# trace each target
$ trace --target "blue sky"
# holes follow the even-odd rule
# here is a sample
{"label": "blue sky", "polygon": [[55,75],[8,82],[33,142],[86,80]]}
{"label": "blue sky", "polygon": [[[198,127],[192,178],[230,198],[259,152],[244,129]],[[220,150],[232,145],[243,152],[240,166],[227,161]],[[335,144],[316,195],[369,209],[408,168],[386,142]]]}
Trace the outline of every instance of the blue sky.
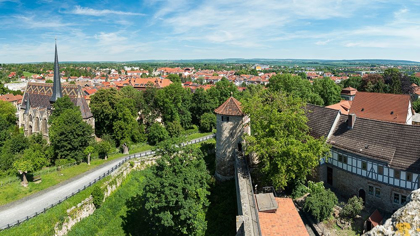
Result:
{"label": "blue sky", "polygon": [[121,61],[159,59],[250,58],[335,59],[396,59],[420,61],[420,0],[278,0],[226,0],[192,1],[179,0],[119,1],[102,0],[94,1],[62,0],[0,0],[0,63],[31,62],[53,61],[54,45],[54,38],[57,38],[60,61]]}

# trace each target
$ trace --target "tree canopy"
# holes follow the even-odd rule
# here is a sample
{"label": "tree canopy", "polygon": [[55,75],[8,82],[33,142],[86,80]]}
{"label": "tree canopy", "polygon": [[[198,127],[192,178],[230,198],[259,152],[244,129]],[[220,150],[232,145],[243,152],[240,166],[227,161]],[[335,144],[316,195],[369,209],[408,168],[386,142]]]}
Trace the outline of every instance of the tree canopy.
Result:
{"label": "tree canopy", "polygon": [[[53,119],[49,132],[50,141],[54,151],[54,157],[57,159],[64,159],[81,161],[84,156],[84,151],[86,147],[88,147],[91,140],[93,131],[90,125],[83,121],[80,110],[71,106],[70,108],[63,110],[59,116]],[[59,98],[57,101],[61,100],[67,98]]]}
{"label": "tree canopy", "polygon": [[131,219],[135,217],[139,219],[137,227],[132,227],[140,230],[133,235],[203,235],[207,227],[205,216],[206,209],[209,205],[208,197],[209,193],[209,189],[208,182],[211,176],[206,169],[205,162],[203,158],[203,154],[198,147],[189,146],[181,147],[176,146],[177,141],[169,140],[162,143],[157,149],[157,155],[162,157],[156,160],[156,165],[151,166],[151,172],[146,178],[143,194],[132,199],[128,209],[127,218]]}
{"label": "tree canopy", "polygon": [[252,135],[244,137],[247,143],[246,154],[254,154],[258,157],[260,167],[259,169],[263,175],[263,179],[268,183],[273,184],[276,188],[287,186],[290,181],[298,179],[303,179],[309,174],[312,169],[318,165],[321,158],[326,156],[329,152],[329,146],[325,143],[325,139],[316,139],[309,134],[309,128],[307,124],[308,119],[305,115],[305,103],[299,98],[287,95],[281,92],[266,90],[262,90],[242,103],[244,112],[250,116]]}

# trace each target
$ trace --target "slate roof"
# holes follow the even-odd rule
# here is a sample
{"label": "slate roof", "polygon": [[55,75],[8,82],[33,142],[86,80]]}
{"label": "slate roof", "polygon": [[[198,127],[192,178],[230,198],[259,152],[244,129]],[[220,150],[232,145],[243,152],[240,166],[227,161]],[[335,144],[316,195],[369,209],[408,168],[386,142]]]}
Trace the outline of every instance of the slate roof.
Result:
{"label": "slate roof", "polygon": [[365,92],[357,92],[357,93],[352,103],[349,113],[350,114],[354,113],[359,117],[370,119],[379,120],[398,123],[406,123],[410,99],[411,99],[409,95],[397,94],[373,93]]}
{"label": "slate roof", "polygon": [[239,116],[244,116],[244,114],[241,109],[241,103],[233,97],[231,97],[226,101],[221,105],[221,106],[216,109],[215,108],[215,113],[220,115]]}
{"label": "slate roof", "polygon": [[348,116],[342,114],[339,121],[331,137],[328,141],[333,147],[347,151],[389,164],[391,168],[399,169],[417,173],[420,172],[420,126],[414,126],[401,124],[368,119],[357,117],[353,129],[349,129],[347,125]]}
{"label": "slate roof", "polygon": [[307,104],[306,109],[306,115],[308,119],[307,123],[310,128],[310,133],[313,137],[318,138],[323,137],[321,136],[327,137],[330,131],[339,112],[338,110],[331,109],[318,106],[310,104]]}
{"label": "slate roof", "polygon": [[[26,109],[26,101],[28,96],[30,96],[30,106],[33,108],[47,109],[51,109],[50,97],[52,96],[52,92],[53,84],[47,83],[28,83],[22,102],[21,109]],[[76,85],[62,85],[62,92],[63,96],[67,95],[76,106],[79,106],[83,118],[86,119],[93,117],[89,107],[82,93],[81,87]]]}

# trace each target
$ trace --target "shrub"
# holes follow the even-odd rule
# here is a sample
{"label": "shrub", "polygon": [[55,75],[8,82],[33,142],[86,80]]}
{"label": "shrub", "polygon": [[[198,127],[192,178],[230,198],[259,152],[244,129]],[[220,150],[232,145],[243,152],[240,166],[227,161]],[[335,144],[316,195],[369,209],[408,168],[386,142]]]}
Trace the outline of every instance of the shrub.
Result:
{"label": "shrub", "polygon": [[168,132],[170,137],[179,137],[183,131],[183,129],[179,121],[175,121],[173,122],[167,122],[166,128]]}
{"label": "shrub", "polygon": [[293,199],[296,199],[301,197],[305,195],[305,194],[309,192],[308,186],[307,188],[303,183],[300,182],[296,184],[292,191],[292,193],[291,195]]}
{"label": "shrub", "polygon": [[321,189],[316,189],[318,190],[314,192],[309,195],[306,199],[304,206],[304,210],[311,213],[318,221],[321,221],[328,218],[331,214],[335,205],[337,204],[338,200],[334,193],[328,189],[329,190]]}
{"label": "shrub", "polygon": [[104,193],[103,192],[99,186],[95,186],[91,194],[93,198],[93,204],[94,204],[96,208],[98,208],[102,205],[104,197]]}
{"label": "shrub", "polygon": [[214,127],[216,127],[216,115],[212,113],[204,113],[200,118],[200,127],[199,127],[201,132],[211,132]]}
{"label": "shrub", "polygon": [[149,129],[148,140],[151,145],[154,145],[168,138],[169,136],[168,132],[166,130],[162,125],[158,123],[154,123]]}
{"label": "shrub", "polygon": [[322,192],[324,189],[325,191],[325,189],[324,185],[322,181],[318,182],[308,181],[308,185],[309,193],[313,194],[314,193]]}
{"label": "shrub", "polygon": [[363,204],[363,199],[359,197],[355,196],[351,198],[350,198],[347,203],[342,209],[340,213],[341,216],[345,218],[349,218],[349,219],[353,218],[359,214],[361,214],[360,213],[364,207]]}

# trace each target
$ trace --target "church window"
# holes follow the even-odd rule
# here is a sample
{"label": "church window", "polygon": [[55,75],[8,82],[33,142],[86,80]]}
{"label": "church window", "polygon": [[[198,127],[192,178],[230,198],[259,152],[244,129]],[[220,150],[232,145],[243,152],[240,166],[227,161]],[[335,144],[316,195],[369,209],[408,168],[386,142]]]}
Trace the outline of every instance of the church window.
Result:
{"label": "church window", "polygon": [[399,179],[400,179],[400,171],[398,170],[394,170],[394,178]]}
{"label": "church window", "polygon": [[379,166],[378,164],[378,173],[379,175],[383,175],[383,169],[384,171],[383,166]]}
{"label": "church window", "polygon": [[367,162],[363,161],[362,162],[362,170],[367,170]]}

